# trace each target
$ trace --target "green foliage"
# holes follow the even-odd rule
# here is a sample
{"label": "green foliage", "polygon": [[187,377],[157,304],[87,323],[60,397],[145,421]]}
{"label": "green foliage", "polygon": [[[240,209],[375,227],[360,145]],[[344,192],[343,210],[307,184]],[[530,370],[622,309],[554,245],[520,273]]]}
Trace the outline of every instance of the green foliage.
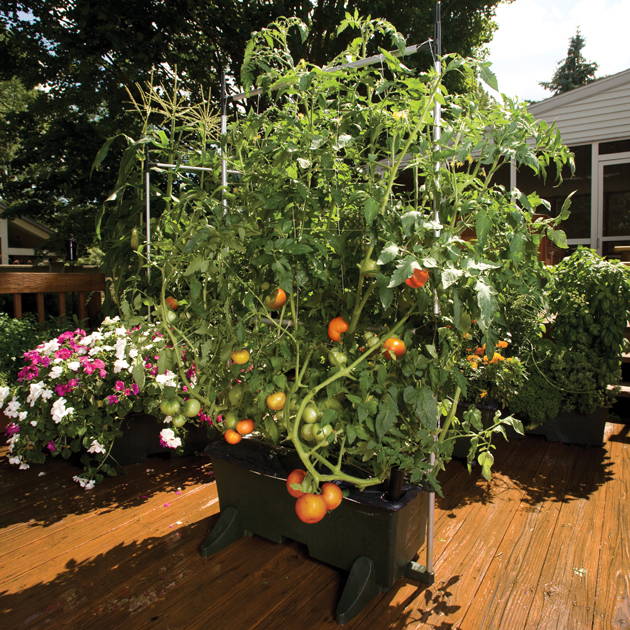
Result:
{"label": "green foliage", "polygon": [[[123,143],[113,146],[114,159],[103,164],[102,169],[87,176],[100,146],[108,139],[124,131],[136,137],[143,124],[130,115],[124,86],[147,82],[154,72],[156,83],[166,82],[173,67],[179,69],[184,87],[191,94],[218,94],[222,70],[235,86],[249,36],[280,15],[298,16],[312,27],[305,41],[293,36],[289,42],[295,55],[322,64],[337,55],[349,42],[351,30],[335,38],[335,30],[347,10],[356,10],[391,20],[400,31],[418,44],[433,35],[434,0],[402,5],[390,0],[357,0],[331,3],[323,0],[279,0],[272,2],[243,2],[239,0],[192,2],[150,2],[146,0],[113,0],[107,3],[0,0],[0,79],[19,79],[28,91],[42,85],[25,110],[7,120],[6,133],[13,151],[7,175],[2,180],[3,197],[11,214],[37,218],[58,232],[49,244],[62,248],[66,236],[73,231],[82,250],[89,246],[94,232],[94,218],[115,177],[114,166],[124,150]],[[493,13],[500,0],[452,0],[443,16],[445,50],[470,55],[490,40],[494,28]],[[419,67],[426,67],[433,61],[427,49],[418,58]]]}
{"label": "green foliage", "polygon": [[630,301],[630,275],[627,268],[617,261],[603,259],[593,250],[581,248],[555,266],[549,299],[551,312],[555,315],[552,336],[556,348],[550,362],[550,377],[563,391],[562,408],[568,411],[576,410],[581,413],[590,413],[608,401],[606,386],[620,382],[621,358]]}
{"label": "green foliage", "polygon": [[585,44],[585,41],[578,28],[575,35],[571,38],[566,58],[560,62],[550,82],[541,82],[540,85],[546,89],[552,91],[554,96],[574,89],[587,84],[595,80],[595,73],[598,67],[597,63],[591,62],[587,62],[582,55],[581,51]]}
{"label": "green foliage", "polygon": [[[181,173],[161,183],[164,202],[152,245],[151,283],[129,282],[120,288],[122,312],[141,321],[147,306],[157,315],[173,351],[162,355],[160,369],[176,369],[185,383],[183,358],[197,365],[198,379],[192,390],[214,415],[233,411],[237,416],[254,418],[261,433],[272,443],[291,442],[314,480],[342,479],[363,487],[381,482],[396,465],[413,479],[438,487],[436,476],[456,437],[474,431],[473,455],[491,452],[493,436],[514,420],[498,418],[489,428],[457,421],[457,404],[468,385],[460,367],[472,333],[491,350],[506,327],[500,296],[508,289],[521,295],[540,285],[541,267],[536,258],[541,237],[555,228],[555,220],[534,219],[537,201],[492,184],[494,173],[513,159],[543,174],[549,164],[570,160],[555,131],[532,118],[523,105],[508,100],[494,101],[483,91],[483,80],[494,82],[487,64],[451,55],[444,58],[442,73],[414,71],[393,55],[384,66],[329,70],[293,57],[285,48],[274,59],[273,44],[288,42],[294,21],[279,20],[258,35],[248,50],[248,72],[255,86],[262,86],[270,106],[259,112],[253,103],[232,122],[222,146],[234,177],[222,192],[217,171],[195,185]],[[326,66],[358,58],[385,34],[391,38],[382,47],[393,50],[404,43],[393,26],[348,15],[339,29],[357,35],[345,52]],[[132,197],[140,165],[122,160],[119,190]],[[304,436],[302,414],[312,404],[322,412],[314,441]],[[345,318],[349,327],[337,344],[326,339],[326,324],[338,315]],[[383,352],[383,342],[394,335],[404,341],[408,352],[394,361]],[[281,390],[289,398],[283,410],[271,414],[265,403],[268,395]],[[274,310],[264,298],[276,286],[287,292],[287,303]],[[433,141],[433,110],[438,101],[444,112],[441,141]],[[108,221],[123,223],[134,207],[121,203],[110,208]],[[251,365],[232,365],[229,353],[244,347],[251,351]],[[448,76],[463,77],[469,91],[455,94],[445,87]],[[414,289],[405,282],[418,269],[426,269],[429,281]],[[162,125],[163,152],[177,143],[177,133]],[[168,311],[166,298],[174,295],[180,303],[176,313]],[[328,361],[332,348],[346,354],[346,361]],[[343,466],[353,463],[365,476],[349,475]],[[466,242],[461,235],[476,227],[478,238]],[[155,139],[145,143],[152,157],[158,149]],[[482,454],[483,468],[487,473],[492,458]],[[242,389],[238,397],[231,391],[237,379]]]}
{"label": "green foliage", "polygon": [[0,346],[2,350],[0,354],[0,372],[4,373],[4,385],[8,385],[14,380],[18,368],[21,364],[21,360],[23,353],[34,348],[39,344],[67,329],[68,321],[53,321],[40,325],[33,317],[28,315],[20,319],[15,319],[4,313],[0,313]]}

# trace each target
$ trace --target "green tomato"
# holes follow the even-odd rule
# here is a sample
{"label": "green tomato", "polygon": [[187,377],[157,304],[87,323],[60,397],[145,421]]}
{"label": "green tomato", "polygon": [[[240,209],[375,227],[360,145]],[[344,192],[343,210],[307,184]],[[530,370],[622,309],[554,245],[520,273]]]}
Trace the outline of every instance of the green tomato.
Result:
{"label": "green tomato", "polygon": [[245,386],[237,384],[232,387],[228,392],[228,400],[232,406],[238,407],[242,401],[245,393]]}
{"label": "green tomato", "polygon": [[316,423],[320,416],[319,410],[313,405],[307,405],[304,410],[302,415],[302,419],[305,423],[310,424]]}
{"label": "green tomato", "polygon": [[380,344],[379,336],[372,332],[367,332],[364,336],[366,341],[366,345],[370,348],[374,347],[376,345]]}
{"label": "green tomato", "polygon": [[164,415],[169,416],[173,416],[177,415],[180,411],[180,401],[175,398],[167,398],[161,402],[160,406],[160,410]]}
{"label": "green tomato", "polygon": [[182,412],[186,417],[191,418],[197,416],[201,410],[201,404],[197,399],[191,398],[184,402]]}
{"label": "green tomato", "polygon": [[343,368],[346,364],[348,360],[347,355],[343,352],[339,350],[334,349],[329,352],[328,358],[331,364],[339,368]]}
{"label": "green tomato", "polygon": [[170,324],[174,323],[175,322],[177,318],[177,314],[173,311],[172,310],[168,310],[165,314],[165,321]]}
{"label": "green tomato", "polygon": [[379,270],[379,266],[375,260],[368,258],[362,261],[359,267],[361,274],[367,277],[375,277]]}
{"label": "green tomato", "polygon": [[314,424],[303,424],[300,428],[300,436],[304,441],[309,442],[313,442],[315,439],[315,434],[312,427],[319,426]]}
{"label": "green tomato", "polygon": [[226,429],[235,429],[237,423],[238,423],[239,419],[238,415],[233,411],[228,411],[223,417],[223,424]]}
{"label": "green tomato", "polygon": [[340,401],[336,398],[331,397],[326,399],[321,406],[325,409],[331,409],[337,411],[343,411],[343,407]]}
{"label": "green tomato", "polygon": [[[322,427],[319,430],[315,431],[315,440],[319,443],[330,444],[332,435],[334,434],[333,427],[329,424],[327,424]],[[311,426],[317,426],[316,424]]]}
{"label": "green tomato", "polygon": [[186,424],[187,420],[187,418],[182,414],[178,414],[173,417],[172,422],[173,426],[177,427],[178,428],[182,427]]}

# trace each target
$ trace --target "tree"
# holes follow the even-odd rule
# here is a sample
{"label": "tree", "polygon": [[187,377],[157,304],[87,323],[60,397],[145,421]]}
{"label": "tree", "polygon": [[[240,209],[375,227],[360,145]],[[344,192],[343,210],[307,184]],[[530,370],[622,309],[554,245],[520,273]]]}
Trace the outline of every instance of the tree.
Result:
{"label": "tree", "polygon": [[552,91],[554,96],[574,89],[587,84],[595,80],[595,75],[598,65],[593,62],[587,62],[582,55],[581,51],[585,44],[585,41],[578,28],[575,35],[571,38],[566,58],[560,62],[550,82],[539,82],[546,89]]}
{"label": "tree", "polygon": [[[72,231],[83,238],[84,246],[90,240],[98,207],[107,196],[115,181],[116,145],[113,158],[90,176],[91,164],[104,141],[122,131],[134,134],[138,124],[129,114],[129,102],[125,87],[144,82],[154,73],[159,83],[177,67],[182,89],[218,93],[220,72],[225,71],[233,80],[228,84],[236,85],[246,43],[250,35],[281,15],[296,15],[311,25],[311,35],[295,49],[297,54],[321,63],[338,52],[333,46],[343,46],[343,40],[335,41],[335,28],[348,10],[389,19],[411,42],[420,43],[433,35],[434,0],[408,4],[393,0],[179,0],[112,0],[104,2],[53,0],[0,0],[0,80],[20,79],[26,89],[36,89],[36,95],[26,109],[7,118],[7,133],[16,138],[17,149],[1,182],[8,214],[32,216],[58,230],[60,242]],[[444,50],[468,55],[479,51],[491,38],[495,26],[492,20],[496,6],[502,0],[443,0]],[[432,63],[429,50],[416,58],[421,65]]]}

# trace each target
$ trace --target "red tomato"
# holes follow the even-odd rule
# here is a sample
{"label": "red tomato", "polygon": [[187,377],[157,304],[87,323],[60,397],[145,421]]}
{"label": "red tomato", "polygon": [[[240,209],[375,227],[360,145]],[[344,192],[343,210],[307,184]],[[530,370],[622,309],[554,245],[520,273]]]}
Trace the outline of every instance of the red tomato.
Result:
{"label": "red tomato", "polygon": [[337,508],[341,503],[343,499],[343,494],[339,486],[328,481],[321,486],[321,495],[325,502],[328,510],[331,511]]}
{"label": "red tomato", "polygon": [[331,319],[328,325],[328,336],[332,341],[339,342],[341,341],[341,335],[349,329],[349,326],[345,319],[341,317],[336,317]]}
{"label": "red tomato", "polygon": [[274,292],[267,296],[264,301],[266,307],[270,310],[277,310],[281,308],[285,304],[287,300],[287,296],[285,291],[281,288],[276,288]]}
{"label": "red tomato", "polygon": [[247,435],[253,432],[255,428],[255,422],[251,419],[244,419],[237,422],[236,427],[236,431],[241,435]]}
{"label": "red tomato", "polygon": [[232,445],[239,443],[242,439],[241,434],[236,431],[232,429],[228,429],[224,434],[224,438],[226,442]]}
{"label": "red tomato", "polygon": [[390,337],[384,342],[383,346],[385,350],[384,353],[386,358],[390,359],[394,358],[396,359],[402,357],[406,352],[406,346],[403,340],[396,337]]}
{"label": "red tomato", "polygon": [[327,512],[327,506],[322,496],[317,494],[307,493],[298,498],[295,505],[295,511],[299,519],[303,522],[309,524],[317,523],[323,519]]}
{"label": "red tomato", "polygon": [[410,277],[405,280],[405,283],[409,286],[413,288],[420,288],[425,285],[429,278],[429,271],[425,270],[415,269],[413,273]]}
{"label": "red tomato", "polygon": [[301,484],[307,474],[305,470],[301,469],[295,469],[289,473],[286,482],[286,487],[289,494],[297,499],[305,494],[302,491],[292,488],[292,484]]}

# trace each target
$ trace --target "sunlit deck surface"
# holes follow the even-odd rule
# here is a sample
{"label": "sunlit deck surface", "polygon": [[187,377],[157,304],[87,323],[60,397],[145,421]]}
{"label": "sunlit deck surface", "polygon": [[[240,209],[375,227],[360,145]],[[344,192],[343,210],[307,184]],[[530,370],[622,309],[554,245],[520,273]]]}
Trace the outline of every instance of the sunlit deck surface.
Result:
{"label": "sunlit deck surface", "polygon": [[[198,556],[198,548],[220,508],[209,462],[202,457],[156,460],[126,468],[125,476],[108,480],[87,493],[70,480],[75,471],[69,464],[57,461],[23,472],[8,464],[4,456],[0,460],[0,628],[103,629],[320,630],[337,628],[333,612],[343,578],[336,570],[311,560],[297,544],[277,545],[258,538],[244,538],[208,560]],[[587,448],[550,443],[534,436],[500,446],[491,484],[469,475],[462,463],[453,461],[442,476],[446,497],[437,501],[435,545],[436,584],[426,588],[402,581],[391,591],[379,597],[345,628],[511,630],[530,628],[573,630],[630,628],[630,426],[608,424],[605,448]]]}

